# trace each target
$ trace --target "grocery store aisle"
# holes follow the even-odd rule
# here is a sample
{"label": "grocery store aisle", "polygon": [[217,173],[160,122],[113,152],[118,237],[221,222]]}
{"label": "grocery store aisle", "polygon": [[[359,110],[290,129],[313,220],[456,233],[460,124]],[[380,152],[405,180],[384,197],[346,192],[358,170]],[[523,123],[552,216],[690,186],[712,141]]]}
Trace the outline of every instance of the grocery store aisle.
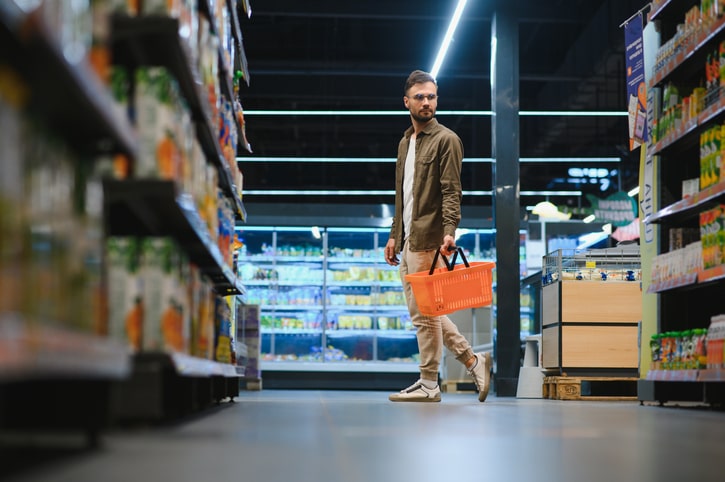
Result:
{"label": "grocery store aisle", "polygon": [[266,390],[259,392],[243,392],[235,403],[226,403],[196,418],[172,426],[118,430],[105,435],[102,448],[58,459],[14,475],[10,480],[69,482],[92,481],[323,481],[327,482],[398,481],[617,481],[723,480],[722,455],[725,451],[725,413],[712,410],[643,406],[635,402],[592,402],[492,398],[480,405],[473,394],[444,394],[441,404],[399,404],[388,402],[386,392],[287,391]]}

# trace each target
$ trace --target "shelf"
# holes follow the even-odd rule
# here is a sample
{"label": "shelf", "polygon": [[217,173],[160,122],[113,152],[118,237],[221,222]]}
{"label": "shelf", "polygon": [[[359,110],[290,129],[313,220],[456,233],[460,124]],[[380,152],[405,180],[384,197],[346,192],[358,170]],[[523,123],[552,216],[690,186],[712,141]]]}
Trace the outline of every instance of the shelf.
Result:
{"label": "shelf", "polygon": [[674,7],[675,0],[662,0],[660,1],[656,1],[652,3],[652,9],[648,15],[648,21],[652,21],[656,19],[661,20],[663,19],[679,21],[680,23],[684,21],[684,17],[685,13],[684,9],[676,10]]}
{"label": "shelf", "polygon": [[0,382],[12,381],[18,379],[26,380],[35,379],[43,380],[60,378],[89,379],[120,379],[129,375],[131,369],[130,356],[125,345],[107,338],[79,332],[56,326],[30,322],[19,315],[5,313],[0,315]]}
{"label": "shelf", "polygon": [[721,265],[716,267],[705,270],[699,272],[697,277],[698,283],[705,283],[717,281],[725,279],[725,265]]}
{"label": "shelf", "polygon": [[363,312],[367,313],[374,312],[381,316],[385,316],[392,311],[394,312],[399,311],[409,312],[407,306],[403,305],[327,305],[326,309],[330,311],[343,311],[351,313],[358,312]]}
{"label": "shelf", "polygon": [[683,65],[695,56],[698,51],[704,47],[721,33],[725,28],[725,16],[719,20],[715,22],[710,30],[706,32],[702,32],[694,41],[692,47],[688,48],[685,52],[682,52],[668,62],[667,65],[655,73],[649,84],[650,88],[656,86],[670,76]]}
{"label": "shelf", "polygon": [[416,336],[414,330],[393,330],[371,329],[338,329],[336,330],[329,330],[324,333],[329,337],[346,337],[369,336],[375,336],[379,338],[399,338],[403,337],[408,338]]}
{"label": "shelf", "polygon": [[384,264],[383,259],[373,258],[351,257],[328,257],[328,264],[362,265],[379,264]]}
{"label": "shelf", "polygon": [[174,181],[156,180],[105,180],[104,188],[108,228],[108,235],[169,236],[173,237],[186,252],[190,260],[200,268],[213,282],[217,291],[224,295],[243,294],[245,290],[238,281],[229,266],[225,264],[218,246],[213,242],[189,195],[178,195]]}
{"label": "shelf", "polygon": [[243,37],[239,21],[239,18],[237,10],[234,6],[235,0],[226,0],[228,9],[229,9],[232,29],[232,36],[237,41],[238,51],[238,56],[242,73],[246,84],[249,86],[250,79],[247,60],[243,41]]}
{"label": "shelf", "polygon": [[700,212],[705,210],[717,203],[718,199],[725,198],[725,181],[721,183],[711,186],[691,196],[670,205],[645,218],[643,223],[650,224],[675,224],[684,220],[691,219],[698,216]]}
{"label": "shelf", "polygon": [[683,276],[663,282],[653,283],[648,287],[647,293],[658,293],[672,290],[688,286],[692,286],[698,282],[698,274],[690,274],[692,275]]}
{"label": "shelf", "polygon": [[283,371],[306,372],[324,371],[325,372],[352,372],[375,373],[395,372],[408,373],[415,373],[419,371],[419,367],[417,363],[413,362],[381,362],[359,361],[323,362],[304,362],[296,361],[292,362],[274,361],[269,361],[265,360],[260,362],[262,371]]}
{"label": "shelf", "polygon": [[277,328],[261,327],[261,333],[264,334],[287,335],[322,335],[322,328]]}
{"label": "shelf", "polygon": [[377,286],[378,282],[371,280],[351,280],[349,281],[331,281],[327,282],[327,286],[330,287],[344,288],[346,287],[355,288],[364,287],[368,287]]}
{"label": "shelf", "polygon": [[646,380],[650,381],[665,382],[683,382],[720,383],[725,382],[725,369],[719,368],[714,368],[710,369],[665,370],[651,370],[647,373]]}
{"label": "shelf", "polygon": [[156,363],[172,367],[176,374],[185,377],[212,377],[217,376],[229,378],[239,377],[235,366],[230,364],[223,363],[179,353],[151,352],[139,352],[134,355],[134,362],[138,364]]}
{"label": "shelf", "polygon": [[267,313],[274,311],[274,312],[289,311],[301,311],[318,310],[322,310],[323,306],[320,304],[281,304],[279,305],[265,305],[261,308],[262,312]]}
{"label": "shelf", "polygon": [[[712,121],[717,119],[725,114],[725,96],[712,105],[699,114],[696,120],[690,122],[676,130],[669,133],[652,147],[647,154],[648,157],[662,154],[674,147],[679,145],[682,141],[686,139],[700,127]],[[693,137],[692,141],[693,146],[697,142],[697,138]]]}
{"label": "shelf", "polygon": [[197,72],[192,67],[187,50],[178,34],[179,24],[177,19],[160,16],[149,16],[133,17],[114,15],[112,19],[112,52],[114,63],[129,66],[137,66],[141,65],[166,67],[177,80],[182,94],[188,105],[195,124],[200,145],[208,161],[219,169],[219,184],[225,194],[233,200],[237,217],[246,221],[246,212],[234,185],[230,167],[223,155],[211,118],[211,109]]}
{"label": "shelf", "polygon": [[71,64],[66,60],[58,44],[38,13],[24,15],[13,2],[0,2],[0,42],[3,46],[1,61],[8,62],[27,83],[29,88],[28,109],[44,122],[48,127],[69,142],[72,147],[81,152],[94,154],[121,152],[134,159],[138,153],[136,136],[129,122],[125,119],[114,116],[114,102],[109,90],[86,63]]}

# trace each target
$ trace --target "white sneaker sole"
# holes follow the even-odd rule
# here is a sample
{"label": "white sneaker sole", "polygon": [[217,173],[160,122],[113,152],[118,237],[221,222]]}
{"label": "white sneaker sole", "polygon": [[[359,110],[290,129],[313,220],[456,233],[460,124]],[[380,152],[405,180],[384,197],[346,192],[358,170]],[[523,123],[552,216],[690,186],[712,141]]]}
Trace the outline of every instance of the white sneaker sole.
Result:
{"label": "white sneaker sole", "polygon": [[490,352],[486,352],[483,354],[484,362],[485,376],[486,382],[479,392],[478,397],[479,402],[484,402],[488,395],[490,385],[491,377],[492,358]]}

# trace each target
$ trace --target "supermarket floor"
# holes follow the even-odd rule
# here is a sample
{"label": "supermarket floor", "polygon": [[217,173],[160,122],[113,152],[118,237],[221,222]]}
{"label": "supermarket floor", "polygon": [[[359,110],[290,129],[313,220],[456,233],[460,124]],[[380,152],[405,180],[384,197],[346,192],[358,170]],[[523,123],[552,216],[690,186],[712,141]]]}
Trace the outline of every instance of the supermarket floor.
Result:
{"label": "supermarket floor", "polygon": [[[480,405],[473,394],[444,394],[441,404],[404,404],[387,402],[387,393],[348,391],[295,391],[265,390],[257,392],[242,392],[234,403],[224,403],[194,418],[171,425],[115,430],[105,434],[100,448],[93,450],[77,449],[59,457],[35,457],[28,469],[13,473],[9,480],[68,482],[93,481],[285,481],[358,482],[365,481],[588,481],[724,481],[722,457],[725,452],[725,412],[702,408],[642,406],[634,402],[561,401],[488,397],[488,401]],[[0,456],[0,467],[10,464]]]}

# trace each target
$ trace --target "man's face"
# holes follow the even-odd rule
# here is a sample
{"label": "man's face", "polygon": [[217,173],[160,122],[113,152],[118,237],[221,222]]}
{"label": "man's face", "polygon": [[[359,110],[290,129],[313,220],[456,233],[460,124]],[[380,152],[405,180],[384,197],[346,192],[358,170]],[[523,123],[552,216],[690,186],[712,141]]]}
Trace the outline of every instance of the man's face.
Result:
{"label": "man's face", "polygon": [[437,86],[432,82],[415,84],[409,89],[407,94],[404,98],[404,103],[413,118],[419,122],[426,122],[435,117],[437,102]]}

